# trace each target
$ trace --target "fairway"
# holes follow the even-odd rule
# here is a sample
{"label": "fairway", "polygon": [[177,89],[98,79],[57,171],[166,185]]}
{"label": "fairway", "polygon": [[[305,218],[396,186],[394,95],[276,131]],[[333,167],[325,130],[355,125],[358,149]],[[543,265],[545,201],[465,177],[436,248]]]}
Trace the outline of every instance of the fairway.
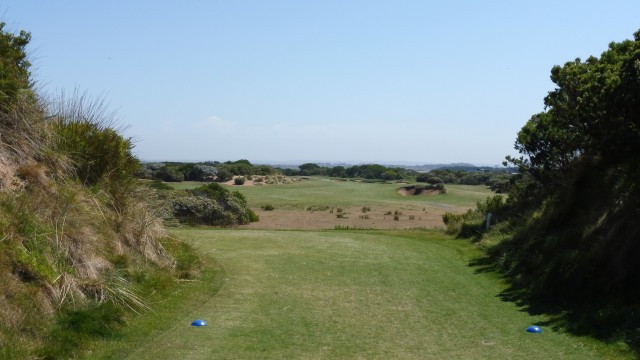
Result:
{"label": "fairway", "polygon": [[[450,209],[466,209],[475,206],[476,202],[494,194],[486,185],[462,185],[446,184],[447,193],[433,196],[401,196],[398,192],[399,187],[409,185],[405,183],[369,183],[353,180],[345,181],[320,177],[307,177],[292,184],[278,184],[254,186],[236,186],[230,185],[228,189],[239,191],[246,195],[250,207],[255,208],[270,204],[278,209],[299,210],[310,207],[332,206],[356,207],[365,205],[380,207],[394,207],[411,205]],[[191,189],[205,184],[200,182],[166,183],[176,189]]]}
{"label": "fairway", "polygon": [[[206,258],[215,258],[219,265],[218,280],[193,285],[201,295],[197,302],[187,302],[172,313],[173,323],[167,327],[155,329],[153,334],[123,337],[128,342],[108,344],[106,353],[95,352],[92,356],[102,358],[127,356],[131,359],[525,359],[589,359],[602,358],[589,340],[573,337],[545,328],[543,335],[524,332],[529,325],[541,322],[544,318],[531,316],[499,298],[502,286],[493,274],[479,273],[467,264],[475,252],[469,245],[434,231],[287,231],[180,229],[173,232],[181,238],[191,240]],[[207,327],[191,327],[190,322],[201,318],[209,322]]]}
{"label": "fairway", "polygon": [[[260,216],[260,220],[242,228],[269,230],[278,229],[323,230],[336,228],[387,229],[443,228],[442,215],[447,211],[459,213],[475,206],[477,201],[481,201],[494,194],[488,187],[481,185],[456,185],[448,184],[446,193],[434,195],[402,196],[398,191],[405,183],[347,181],[318,177],[308,177],[290,184],[277,184],[254,186],[227,186],[231,190],[237,190],[245,195],[249,206]],[[188,189],[197,187],[203,184],[197,182],[167,183],[177,189]],[[275,211],[262,211],[264,205],[272,205]],[[338,219],[337,208],[342,211]],[[362,212],[363,207],[368,209],[367,213]]]}

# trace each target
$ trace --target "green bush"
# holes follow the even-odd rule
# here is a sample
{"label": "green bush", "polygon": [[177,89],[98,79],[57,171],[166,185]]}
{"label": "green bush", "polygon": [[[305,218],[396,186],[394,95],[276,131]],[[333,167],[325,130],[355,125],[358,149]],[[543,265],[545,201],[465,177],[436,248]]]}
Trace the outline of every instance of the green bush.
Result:
{"label": "green bush", "polygon": [[182,182],[185,178],[184,174],[175,168],[167,166],[164,166],[157,170],[155,174],[155,178],[167,182]]}
{"label": "green bush", "polygon": [[210,183],[194,189],[186,191],[184,195],[176,197],[173,201],[171,206],[174,216],[179,220],[191,224],[196,224],[220,226],[224,226],[241,225],[259,221],[258,215],[247,207],[247,201],[244,195],[238,191],[231,192],[217,183]]}
{"label": "green bush", "polygon": [[487,231],[486,220],[489,213],[492,215],[492,223],[496,224],[500,218],[507,210],[507,206],[503,195],[495,195],[485,199],[485,201],[477,201],[475,209],[470,209],[466,212],[462,214],[454,214],[450,212],[446,212],[443,216],[443,221],[446,227],[446,232],[450,234],[454,234],[464,238],[472,237],[478,239]]}
{"label": "green bush", "polygon": [[261,206],[262,210],[267,211],[273,211],[275,209],[273,205],[269,204],[268,204]]}
{"label": "green bush", "polygon": [[77,179],[86,186],[94,186],[99,184],[120,204],[131,189],[134,184],[135,173],[140,167],[139,161],[132,153],[133,145],[130,139],[125,138],[112,128],[101,122],[75,118],[73,114],[59,114],[52,126],[57,134],[55,148],[65,154],[72,161]]}
{"label": "green bush", "polygon": [[31,92],[32,83],[29,69],[31,65],[27,57],[27,52],[26,48],[31,39],[31,34],[22,30],[18,36],[4,30],[5,23],[0,21],[0,112],[9,112],[21,99],[21,95],[27,92]]}
{"label": "green bush", "polygon": [[250,222],[259,222],[259,217],[253,210],[249,209],[248,211],[249,219]]}
{"label": "green bush", "polygon": [[234,184],[237,185],[244,185],[246,180],[246,178],[244,177],[238,177],[234,178]]}
{"label": "green bush", "polygon": [[233,174],[229,171],[225,169],[219,169],[216,175],[216,181],[221,182],[225,182],[230,180],[233,178]]}

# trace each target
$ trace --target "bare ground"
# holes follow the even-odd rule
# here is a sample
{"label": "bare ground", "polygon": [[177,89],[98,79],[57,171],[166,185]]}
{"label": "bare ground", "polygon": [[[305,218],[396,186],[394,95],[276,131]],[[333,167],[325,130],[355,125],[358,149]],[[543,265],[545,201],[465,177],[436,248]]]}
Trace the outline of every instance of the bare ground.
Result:
{"label": "bare ground", "polygon": [[432,208],[418,209],[399,209],[398,220],[394,220],[394,213],[389,214],[389,209],[379,209],[373,208],[365,213],[359,208],[347,208],[342,211],[343,217],[339,219],[337,209],[329,209],[320,211],[298,210],[280,210],[276,209],[272,211],[254,210],[260,217],[261,221],[241,226],[241,228],[254,229],[295,229],[312,230],[333,229],[338,226],[342,227],[372,229],[398,229],[421,228],[443,228],[442,215],[445,210]]}

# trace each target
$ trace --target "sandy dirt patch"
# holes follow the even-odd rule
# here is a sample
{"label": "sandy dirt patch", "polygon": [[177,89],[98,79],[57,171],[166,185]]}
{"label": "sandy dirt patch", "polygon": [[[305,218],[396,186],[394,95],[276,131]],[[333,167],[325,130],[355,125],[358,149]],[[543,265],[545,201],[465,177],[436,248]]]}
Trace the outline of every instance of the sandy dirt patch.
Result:
{"label": "sandy dirt patch", "polygon": [[405,196],[415,196],[413,195],[422,196],[433,196],[437,195],[441,193],[442,192],[438,190],[426,189],[421,190],[418,194],[416,194],[417,190],[415,187],[400,187],[397,192],[402,195]]}
{"label": "sandy dirt patch", "polygon": [[343,217],[339,218],[335,210],[312,211],[302,210],[282,210],[264,211],[260,209],[253,209],[260,216],[260,221],[246,225],[240,226],[240,228],[257,229],[297,229],[312,230],[333,229],[338,226],[342,227],[372,229],[399,229],[422,228],[443,228],[442,215],[444,211],[437,209],[400,209],[396,221],[394,213],[389,214],[388,209],[374,209],[363,214],[362,208],[350,208],[342,210]]}

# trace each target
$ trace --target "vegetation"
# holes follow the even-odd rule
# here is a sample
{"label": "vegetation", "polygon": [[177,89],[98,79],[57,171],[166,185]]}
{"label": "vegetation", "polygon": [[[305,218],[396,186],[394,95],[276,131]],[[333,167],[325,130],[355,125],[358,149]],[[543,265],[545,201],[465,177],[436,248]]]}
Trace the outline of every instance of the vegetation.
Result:
{"label": "vegetation", "polygon": [[17,35],[4,31],[4,24],[0,24],[0,199],[0,336],[0,359],[42,358],[47,359],[78,357],[91,341],[116,335],[132,315],[148,310],[157,296],[165,296],[176,287],[176,278],[194,278],[200,264],[190,248],[170,237],[150,203],[154,201],[155,194],[147,188],[138,187],[133,176],[138,167],[138,161],[132,154],[132,142],[118,133],[109,114],[99,101],[93,101],[82,95],[45,101],[34,91],[25,50],[31,36],[24,31]]}
{"label": "vegetation", "polygon": [[281,173],[277,170],[267,165],[253,165],[247,160],[239,160],[234,162],[229,161],[222,163],[216,161],[212,162],[194,163],[167,162],[157,163],[143,163],[137,170],[137,177],[143,179],[156,179],[168,182],[197,181],[210,181],[225,182],[231,180],[236,176],[242,177],[255,176],[255,175],[262,176],[277,175]]}
{"label": "vegetation", "polygon": [[[426,198],[420,197],[399,196],[398,192],[399,188],[398,184],[380,182],[370,183],[351,181],[339,181],[318,177],[287,184],[276,184],[266,187],[233,187],[236,191],[240,192],[246,196],[250,208],[260,208],[265,205],[269,204],[279,209],[304,209],[311,207],[324,210],[335,206],[360,208],[365,204],[371,207],[406,206],[414,206],[422,209],[425,205],[437,208],[455,208],[466,209],[475,205],[477,201],[482,201],[494,192],[484,186],[472,185],[453,185],[447,186],[447,193]],[[192,189],[202,185],[204,183],[188,183],[170,183],[174,188],[183,189]]]}
{"label": "vegetation", "polygon": [[440,183],[451,184],[478,185],[485,185],[491,188],[494,192],[503,193],[507,191],[510,181],[513,176],[509,168],[503,169],[481,169],[481,171],[458,170],[444,169],[434,169],[427,173],[422,173],[416,177],[416,181],[421,182],[425,182],[431,184],[436,184]]}
{"label": "vegetation", "polygon": [[[488,210],[500,213],[500,222],[492,231],[479,239],[490,244],[489,261],[510,276],[512,287],[510,296],[527,301],[535,309],[558,314],[557,323],[581,334],[592,334],[610,341],[622,339],[640,349],[640,338],[637,331],[640,326],[640,266],[637,260],[640,256],[640,169],[637,164],[640,147],[640,81],[640,30],[634,39],[612,44],[599,58],[591,57],[584,61],[577,59],[552,69],[551,78],[557,87],[544,98],[546,111],[532,116],[517,135],[516,148],[522,156],[506,159],[519,167],[521,173],[510,182],[506,204],[495,209],[478,209],[478,216],[483,217]],[[475,234],[484,231],[476,219]],[[495,241],[498,233],[505,241]],[[466,225],[473,226],[473,221],[465,220]]]}
{"label": "vegetation", "polygon": [[[607,346],[587,338],[571,337],[546,327],[542,335],[530,334],[524,331],[530,324],[544,324],[548,317],[520,312],[518,307],[497,297],[504,287],[496,276],[477,271],[467,263],[478,254],[473,247],[436,231],[376,231],[341,228],[337,231],[310,232],[306,231],[272,231],[208,229],[175,229],[176,236],[192,239],[203,253],[214,253],[225,270],[223,291],[215,292],[220,285],[214,281],[198,283],[199,302],[194,305],[178,307],[173,313],[169,326],[141,325],[151,336],[115,339],[107,343],[104,351],[93,351],[92,359],[122,358],[141,359],[200,358],[204,359],[309,358],[332,359],[506,359],[529,358],[572,359],[625,358],[614,346]],[[203,318],[209,323],[206,328],[193,328],[188,325],[195,318]],[[137,321],[130,330],[139,328]]]}
{"label": "vegetation", "polygon": [[282,169],[283,173],[288,176],[327,176],[343,178],[359,178],[385,180],[397,180],[415,176],[415,171],[402,168],[388,168],[382,165],[375,164],[357,165],[346,168],[342,166],[338,166],[330,168],[321,166],[314,163],[306,163],[299,166],[299,170],[291,169]]}
{"label": "vegetation", "polygon": [[33,100],[33,95],[32,82],[30,76],[30,68],[31,64],[28,59],[26,51],[26,47],[30,41],[31,37],[30,32],[22,31],[17,35],[3,30],[6,24],[0,21],[0,112],[4,114],[10,113],[23,102],[28,99]]}
{"label": "vegetation", "polygon": [[179,192],[170,198],[173,215],[182,222],[193,225],[198,224],[220,226],[229,226],[246,224],[253,222],[258,221],[258,217],[252,210],[247,207],[247,201],[244,195],[236,190],[232,192],[226,189],[217,183],[210,183],[194,189]]}
{"label": "vegetation", "polygon": [[[34,91],[25,50],[31,35],[7,33],[0,23],[0,358],[78,358],[99,339],[104,346],[90,355],[93,358],[181,358],[189,350],[194,358],[451,358],[559,357],[584,359],[633,355],[625,353],[626,344],[640,348],[640,170],[638,168],[640,107],[640,31],[633,41],[614,44],[600,58],[579,59],[552,70],[552,79],[559,86],[545,98],[546,112],[534,115],[517,136],[516,147],[523,156],[507,160],[520,168],[517,176],[435,171],[426,175],[378,164],[328,168],[316,164],[302,164],[297,174],[342,177],[342,181],[315,178],[302,183],[262,187],[260,195],[248,201],[244,194],[259,194],[249,186],[232,191],[212,180],[281,178],[280,171],[244,160],[226,163],[160,163],[141,166],[132,153],[132,140],[122,136],[102,104],[79,94],[46,102]],[[251,208],[329,210],[348,223],[348,213],[368,220],[382,207],[459,210],[479,199],[474,209],[442,216],[449,232],[471,238],[487,250],[487,257],[478,259],[475,248],[436,231],[373,231],[341,225],[324,232],[228,231],[220,229],[175,229],[207,253],[223,248],[217,259],[225,264],[204,265],[190,246],[168,235],[160,219],[172,216],[188,224],[235,225],[259,220]],[[398,185],[388,181],[418,176],[413,191],[444,190],[444,183],[452,183],[450,190],[428,200],[398,196]],[[564,335],[561,331],[549,331],[543,339],[522,331],[530,323],[595,335],[614,345]],[[142,315],[154,306],[186,319],[185,327],[175,326],[176,319],[161,313],[161,327]],[[209,332],[199,331],[188,326],[195,303],[199,317],[210,319]],[[177,280],[194,281],[205,266],[202,284],[209,294],[196,293],[192,285],[178,289]],[[405,208],[386,212],[394,221],[416,220]],[[508,275],[510,288],[488,272],[497,267]],[[207,181],[207,184],[183,183],[181,190],[170,190],[164,182]],[[524,300],[533,314],[522,313],[514,303],[499,300]],[[487,198],[483,184],[508,193]],[[125,329],[127,323],[146,324],[137,330]],[[369,183],[344,181],[344,178],[365,178]],[[225,292],[210,300],[225,282]]]}

